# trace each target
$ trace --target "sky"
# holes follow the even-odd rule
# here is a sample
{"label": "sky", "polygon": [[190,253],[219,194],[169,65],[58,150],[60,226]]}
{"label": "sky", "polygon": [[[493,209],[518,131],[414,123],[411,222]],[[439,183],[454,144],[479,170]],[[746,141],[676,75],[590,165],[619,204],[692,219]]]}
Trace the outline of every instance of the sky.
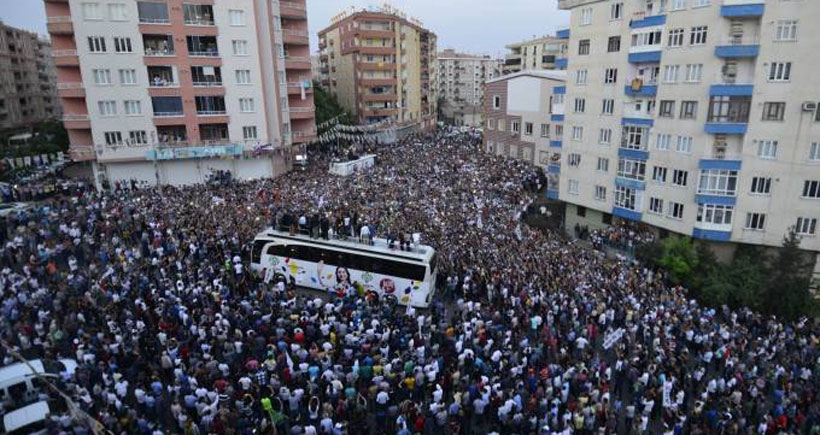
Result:
{"label": "sky", "polygon": [[[402,10],[408,15],[421,20],[427,28],[437,34],[439,49],[452,48],[465,53],[503,56],[505,45],[539,36],[548,35],[568,26],[568,14],[557,9],[557,0],[392,0],[389,4]],[[383,0],[307,0],[309,26],[311,34],[311,48],[314,53],[317,48],[317,32],[329,25],[330,18],[343,10],[383,5]],[[44,4],[43,0],[0,0],[0,6],[4,6],[0,18],[7,24],[40,33],[46,34]]]}

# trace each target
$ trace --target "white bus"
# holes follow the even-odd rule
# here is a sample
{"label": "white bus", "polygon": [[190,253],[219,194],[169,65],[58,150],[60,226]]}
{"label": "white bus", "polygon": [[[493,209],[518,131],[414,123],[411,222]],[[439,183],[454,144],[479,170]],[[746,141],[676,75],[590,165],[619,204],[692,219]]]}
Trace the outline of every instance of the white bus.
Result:
{"label": "white bus", "polygon": [[375,239],[373,245],[363,244],[348,240],[335,240],[313,239],[308,236],[269,229],[256,236],[251,251],[251,269],[267,280],[284,279],[298,286],[331,292],[341,296],[357,291],[373,292],[388,300],[394,299],[400,304],[423,308],[428,306],[435,290],[437,257],[433,248],[423,245],[411,246],[409,251],[400,250],[397,243],[392,250],[383,239]]}

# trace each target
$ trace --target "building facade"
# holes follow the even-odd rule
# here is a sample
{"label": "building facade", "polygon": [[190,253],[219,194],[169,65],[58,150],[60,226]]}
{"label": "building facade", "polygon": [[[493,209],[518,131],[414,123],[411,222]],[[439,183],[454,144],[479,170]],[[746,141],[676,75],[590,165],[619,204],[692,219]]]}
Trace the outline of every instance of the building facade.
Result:
{"label": "building facade", "polygon": [[363,10],[351,13],[343,12],[334,17],[330,26],[319,32],[320,68],[322,85],[337,97],[341,105],[356,115],[362,124],[388,122],[403,125],[418,125],[427,128],[435,125],[437,114],[437,38],[434,33],[424,28],[418,20],[406,17],[403,13],[389,6],[376,9]]}
{"label": "building facade", "polygon": [[294,147],[315,137],[305,0],[285,1],[237,0],[229,2],[209,0],[99,1],[45,0],[59,89],[64,109],[63,122],[69,133],[72,159],[91,161],[97,183],[134,179],[154,184],[187,184],[205,181],[214,170],[230,171],[237,178],[271,177],[288,169]]}
{"label": "building facade", "polygon": [[61,108],[57,92],[56,70],[51,56],[51,43],[34,33],[10,27],[0,22],[0,131],[11,131],[23,129],[48,119],[57,119],[61,114]]}
{"label": "building facade", "polygon": [[820,92],[814,75],[820,60],[812,55],[820,40],[804,17],[820,16],[820,3],[752,0],[691,0],[649,1],[559,0],[559,7],[571,11],[567,89],[566,138],[563,143],[560,198],[568,203],[568,226],[583,213],[589,226],[598,226],[615,218],[644,222],[661,230],[690,236],[728,250],[738,243],[778,247],[789,229],[796,228],[805,250],[820,251],[820,115]]}
{"label": "building facade", "polygon": [[443,118],[457,125],[464,125],[478,127],[483,126],[483,116],[484,84],[489,80],[499,77],[501,73],[503,61],[494,59],[487,55],[479,56],[457,53],[453,50],[448,49],[438,54],[439,88],[439,103]]}
{"label": "building facade", "polygon": [[505,56],[503,71],[504,74],[509,74],[521,71],[532,70],[544,70],[561,69],[562,63],[567,51],[567,40],[559,35],[554,36],[546,36],[530,40],[508,45],[505,47],[510,51]]}
{"label": "building facade", "polygon": [[549,197],[557,199],[559,195],[559,180],[562,142],[564,137],[564,98],[566,73],[562,71],[524,71],[488,81],[485,88],[484,115],[486,119],[484,131],[484,148],[486,152],[518,159],[543,168],[548,177],[547,193]]}

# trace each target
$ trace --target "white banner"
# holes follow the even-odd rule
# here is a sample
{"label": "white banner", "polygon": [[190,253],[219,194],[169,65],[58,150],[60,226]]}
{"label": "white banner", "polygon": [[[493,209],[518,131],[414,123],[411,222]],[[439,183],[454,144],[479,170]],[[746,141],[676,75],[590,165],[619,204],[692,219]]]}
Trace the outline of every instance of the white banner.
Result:
{"label": "white banner", "polygon": [[624,328],[619,328],[605,336],[603,344],[603,348],[608,350],[616,343],[620,340],[625,332]]}

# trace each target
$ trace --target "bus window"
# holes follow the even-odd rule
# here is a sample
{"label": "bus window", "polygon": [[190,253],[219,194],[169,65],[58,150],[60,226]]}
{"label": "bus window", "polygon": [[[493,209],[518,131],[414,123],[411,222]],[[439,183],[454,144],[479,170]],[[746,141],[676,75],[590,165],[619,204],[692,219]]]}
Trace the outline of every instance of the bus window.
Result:
{"label": "bus window", "polygon": [[267,251],[267,255],[272,256],[288,257],[287,256],[287,246],[285,245],[272,245],[268,247]]}
{"label": "bus window", "polygon": [[264,247],[269,241],[263,240],[255,240],[253,243],[251,253],[251,263],[261,263],[261,258]]}

